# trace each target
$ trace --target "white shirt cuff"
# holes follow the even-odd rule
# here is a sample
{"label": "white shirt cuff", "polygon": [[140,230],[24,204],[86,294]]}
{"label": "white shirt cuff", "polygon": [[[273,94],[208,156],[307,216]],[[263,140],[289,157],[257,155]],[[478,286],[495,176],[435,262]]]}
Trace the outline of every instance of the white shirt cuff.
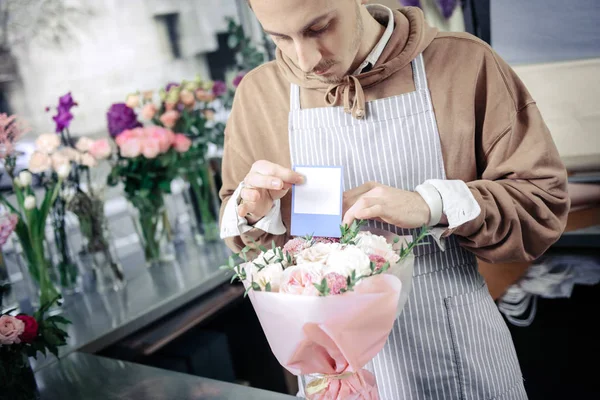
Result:
{"label": "white shirt cuff", "polygon": [[240,236],[245,233],[255,228],[257,228],[271,234],[280,235],[285,233],[286,229],[282,221],[280,206],[281,200],[275,200],[272,208],[263,218],[253,225],[249,225],[247,219],[238,215],[238,205],[242,188],[245,186],[241,183],[229,199],[225,207],[222,219],[220,237],[223,239],[230,237]]}
{"label": "white shirt cuff", "polygon": [[453,229],[476,218],[481,212],[480,207],[465,182],[461,180],[442,180],[432,179],[424,182],[421,186],[431,185],[439,192],[442,202],[442,211],[448,221],[448,227],[435,227],[430,230],[430,234],[442,250],[446,249],[442,235],[449,229]]}

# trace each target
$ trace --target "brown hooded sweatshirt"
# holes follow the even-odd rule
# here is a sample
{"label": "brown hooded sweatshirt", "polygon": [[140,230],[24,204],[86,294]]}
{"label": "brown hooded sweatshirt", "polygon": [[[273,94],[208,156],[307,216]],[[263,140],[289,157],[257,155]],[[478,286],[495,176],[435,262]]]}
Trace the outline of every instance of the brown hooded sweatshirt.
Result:
{"label": "brown hooded sweatshirt", "polygon": [[[301,108],[326,107],[332,105],[342,105],[358,119],[362,116],[365,101],[395,96],[415,90],[410,62],[422,52],[440,137],[447,179],[457,179],[465,181],[482,210],[478,217],[448,232],[457,235],[462,246],[488,262],[511,262],[536,259],[559,238],[564,229],[569,208],[569,199],[566,189],[566,172],[550,134],[534,101],[523,84],[509,66],[484,42],[467,33],[442,33],[427,25],[420,9],[408,7],[394,12],[395,30],[383,53],[371,71],[352,77],[337,85],[329,85],[308,77],[293,62],[278,51],[277,60],[260,66],[246,75],[237,90],[232,111],[226,129],[223,161],[222,216],[226,203],[255,161],[263,159],[291,168],[288,125],[290,82],[301,86]],[[290,193],[282,199],[281,208],[283,222],[289,234],[274,236],[256,228],[239,237],[225,239],[227,244],[235,252],[254,241],[269,245],[273,239],[279,246],[289,239],[291,198]]]}

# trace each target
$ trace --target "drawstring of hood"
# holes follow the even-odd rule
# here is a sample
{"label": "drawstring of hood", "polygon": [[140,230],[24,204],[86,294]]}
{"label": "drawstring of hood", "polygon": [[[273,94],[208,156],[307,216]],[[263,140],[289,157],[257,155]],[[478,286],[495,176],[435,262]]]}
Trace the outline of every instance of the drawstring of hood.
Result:
{"label": "drawstring of hood", "polygon": [[[354,118],[361,119],[365,117],[365,99],[364,92],[359,79],[352,75],[344,77],[342,81],[338,83],[330,85],[326,91],[325,96],[325,103],[329,106],[334,106],[339,103],[340,93],[341,93],[344,112],[351,113]],[[350,106],[350,98],[351,92],[354,92],[352,103]]]}

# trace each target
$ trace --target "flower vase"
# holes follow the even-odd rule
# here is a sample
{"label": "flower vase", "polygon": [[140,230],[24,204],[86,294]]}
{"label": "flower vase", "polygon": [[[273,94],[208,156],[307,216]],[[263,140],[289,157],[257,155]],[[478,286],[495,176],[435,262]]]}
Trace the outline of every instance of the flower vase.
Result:
{"label": "flower vase", "polygon": [[112,290],[117,291],[123,289],[126,285],[122,266],[119,261],[111,240],[110,233],[105,222],[96,236],[89,238],[84,238],[84,243],[82,251],[80,253],[80,260],[87,270],[92,270],[92,284],[96,292],[101,293]]}
{"label": "flower vase", "polygon": [[[41,304],[48,303],[57,297],[60,293],[54,285],[50,276],[50,272],[52,264],[46,257],[46,247],[43,237],[38,240],[31,240],[31,246],[24,247],[21,243],[21,240],[14,242],[19,258],[24,262],[19,262],[19,266],[28,294],[30,305],[35,309],[39,308]],[[56,304],[54,308],[59,307]]]}
{"label": "flower vase", "polygon": [[187,177],[190,187],[190,195],[197,221],[206,242],[218,241],[220,237],[217,219],[217,213],[215,212],[214,201],[216,196],[209,163],[203,163],[193,172],[188,172]]}
{"label": "flower vase", "polygon": [[175,260],[175,252],[172,240],[172,235],[170,223],[166,209],[163,204],[159,209],[151,209],[142,207],[138,208],[133,205],[131,212],[135,228],[140,238],[146,262],[149,267],[165,262],[169,262]]}
{"label": "flower vase", "polygon": [[37,386],[34,374],[30,365],[29,360],[24,353],[19,350],[13,350],[10,345],[0,347],[0,380],[1,384],[0,395],[0,400],[35,400],[40,399],[40,395]]}
{"label": "flower vase", "polygon": [[81,280],[77,263],[75,262],[71,249],[67,232],[66,219],[66,202],[60,197],[58,197],[51,213],[51,217],[52,231],[55,254],[55,266],[57,274],[57,280],[63,294],[70,295],[81,291]]}

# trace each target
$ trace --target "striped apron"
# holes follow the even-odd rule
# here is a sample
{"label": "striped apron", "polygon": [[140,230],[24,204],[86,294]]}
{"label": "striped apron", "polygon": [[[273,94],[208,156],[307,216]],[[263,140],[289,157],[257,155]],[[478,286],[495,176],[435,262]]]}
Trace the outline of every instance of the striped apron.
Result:
{"label": "striped apron", "polygon": [[[433,242],[417,248],[412,291],[403,312],[396,322],[385,346],[366,368],[375,374],[381,400],[410,399],[526,399],[522,376],[510,334],[477,268],[476,257],[458,245],[457,240],[452,236],[447,239],[444,253]],[[343,190],[349,190],[369,181],[407,190],[412,190],[427,179],[446,179],[436,121],[428,87],[422,54],[411,63],[416,91],[393,97],[371,101],[366,104],[366,117],[358,121],[340,107],[300,109],[300,87],[291,84],[289,134],[292,165],[344,165]],[[381,222],[369,221],[370,226],[403,235],[416,233]],[[300,392],[302,396],[305,379],[300,378]]]}

